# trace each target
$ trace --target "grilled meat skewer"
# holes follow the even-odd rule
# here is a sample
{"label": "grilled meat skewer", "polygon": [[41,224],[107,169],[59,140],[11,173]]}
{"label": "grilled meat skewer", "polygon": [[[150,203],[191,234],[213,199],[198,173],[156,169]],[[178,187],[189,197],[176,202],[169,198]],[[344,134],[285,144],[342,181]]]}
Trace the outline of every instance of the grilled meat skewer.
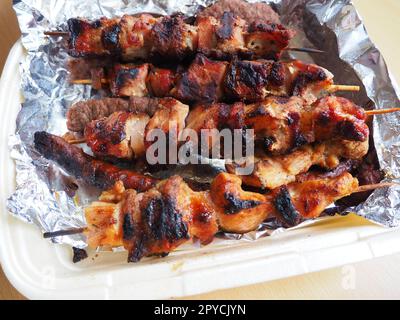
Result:
{"label": "grilled meat skewer", "polygon": [[[251,105],[245,105],[239,102],[233,105],[217,104],[209,106],[199,106],[189,112],[188,107],[173,99],[158,99],[158,111],[147,113],[138,112],[133,107],[129,109],[134,113],[117,112],[106,118],[102,118],[88,123],[84,132],[87,143],[98,157],[111,156],[123,159],[131,159],[143,155],[146,150],[146,136],[153,129],[160,129],[167,134],[171,123],[177,124],[176,135],[178,139],[187,132],[183,128],[193,130],[198,136],[206,130],[215,129],[220,130],[224,128],[235,129],[254,129],[255,141],[265,150],[275,155],[286,154],[309,143],[334,139],[341,139],[358,142],[368,141],[369,131],[364,110],[346,99],[335,97],[328,97],[319,100],[312,105],[308,105],[303,99],[295,97],[287,99],[272,97],[260,103]],[[219,132],[215,131],[208,131],[209,147],[219,142],[218,137],[213,135]],[[79,120],[71,119],[72,111],[68,115],[68,123],[83,123]],[[74,115],[89,120],[86,116],[87,109],[83,110],[84,115],[79,115],[75,107]],[[133,150],[132,143],[138,145],[137,150]],[[96,112],[87,112],[91,115]],[[94,106],[91,100],[90,105]]]}
{"label": "grilled meat skewer", "polygon": [[[313,166],[317,166],[331,171],[340,165],[342,159],[355,160],[361,160],[366,156],[369,150],[369,144],[368,140],[361,142],[342,140],[333,140],[317,144],[304,146],[287,155],[281,156],[255,156],[254,159],[247,159],[247,162],[253,161],[254,169],[250,175],[241,175],[240,177],[245,185],[265,189],[274,189],[280,186],[294,182],[299,175],[306,172]],[[240,168],[240,165],[234,163],[226,165],[227,172],[236,173],[236,169]]]}
{"label": "grilled meat skewer", "polygon": [[244,57],[278,59],[296,33],[278,24],[254,23],[248,25],[246,21],[229,12],[225,12],[219,20],[213,17],[202,17],[193,25],[187,23],[182,15],[155,17],[149,14],[134,15],[127,15],[110,19],[104,18],[92,21],[76,18],[68,19],[69,39],[69,54],[74,57],[104,57],[108,56],[120,58],[126,61],[155,58],[172,61],[180,61],[192,56],[197,52],[201,52],[210,56],[225,59],[238,55]]}
{"label": "grilled meat skewer", "polygon": [[[106,86],[110,88],[111,94],[115,97],[143,97],[147,96],[164,97],[170,96],[187,103],[205,103],[238,100],[253,102],[261,101],[270,95],[281,96],[301,96],[311,103],[320,97],[339,91],[357,91],[361,88],[354,86],[344,86],[334,85],[333,76],[330,72],[323,68],[313,64],[307,64],[300,61],[277,62],[265,60],[249,61],[240,61],[236,60],[229,63],[221,61],[211,60],[199,53],[190,66],[185,70],[179,67],[179,72],[169,69],[157,68],[149,64],[136,65],[132,64],[116,64],[109,71],[102,69],[97,72],[92,72],[92,79],[72,79],[72,83],[79,84],[91,84],[96,90]],[[108,77],[103,77],[106,72]]]}
{"label": "grilled meat skewer", "polygon": [[123,246],[128,250],[128,262],[137,262],[144,256],[159,255],[164,256],[192,238],[197,238],[204,244],[210,243],[218,230],[239,233],[244,233],[254,230],[268,217],[274,217],[281,220],[287,226],[295,226],[303,220],[318,217],[331,203],[356,191],[358,187],[358,181],[348,173],[343,173],[338,176],[329,178],[316,176],[310,176],[300,183],[296,182],[284,187],[279,188],[266,195],[244,191],[241,187],[241,180],[236,176],[224,173],[215,177],[210,191],[194,192],[180,177],[175,176],[161,182],[147,192],[139,193],[133,190],[125,190],[120,183],[113,190],[103,193],[98,202],[94,202],[85,210],[88,226],[85,232],[90,246],[95,248],[99,246]]}

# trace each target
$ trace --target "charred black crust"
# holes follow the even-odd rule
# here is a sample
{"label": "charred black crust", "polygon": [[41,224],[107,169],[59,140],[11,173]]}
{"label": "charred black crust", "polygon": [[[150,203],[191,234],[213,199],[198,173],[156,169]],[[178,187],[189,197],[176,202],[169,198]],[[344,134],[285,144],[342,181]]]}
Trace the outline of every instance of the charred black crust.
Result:
{"label": "charred black crust", "polygon": [[274,24],[258,23],[252,22],[254,23],[251,23],[248,29],[248,32],[252,33],[255,32],[274,32],[278,30],[279,29],[284,29],[284,27],[280,25]]}
{"label": "charred black crust", "polygon": [[[55,161],[69,173],[76,177],[82,177],[84,170],[84,165],[88,158],[84,156],[79,148],[75,146],[71,146],[66,142],[60,138],[56,138],[52,135],[48,133],[43,131],[44,132],[36,132],[34,135],[34,147],[41,155],[47,159]],[[65,146],[70,146],[70,148],[66,148]]]}
{"label": "charred black crust", "polygon": [[357,128],[355,121],[346,120],[338,122],[336,126],[336,129],[339,135],[345,139],[349,140],[358,141],[365,141],[367,138],[367,136]]}
{"label": "charred black crust", "polygon": [[317,118],[317,123],[320,125],[324,126],[328,125],[331,121],[331,116],[329,111],[324,111],[320,112]]}
{"label": "charred black crust", "polygon": [[238,61],[236,60],[231,63],[227,71],[225,79],[225,87],[233,97],[240,98],[240,92],[237,92],[237,86],[244,85],[250,90],[252,97],[247,97],[251,99],[259,99],[263,97],[263,88],[269,85],[276,86],[283,85],[285,79],[284,76],[284,70],[282,64],[274,62],[266,63],[257,63],[249,61]]}
{"label": "charred black crust", "polygon": [[[113,145],[116,145],[122,142],[126,137],[126,133],[124,129],[125,123],[124,121],[117,121],[116,125],[114,125],[111,129],[111,131],[107,130],[106,125],[106,120],[101,120],[95,123],[95,131],[97,138],[97,139],[110,141]],[[102,144],[100,147],[102,152],[106,152],[107,148],[106,144]]]}
{"label": "charred black crust", "polygon": [[231,38],[232,38],[235,21],[235,15],[231,12],[224,12],[222,17],[221,18],[221,27],[216,31],[216,35],[218,39],[223,40],[227,40]]}
{"label": "charred black crust", "polygon": [[201,85],[197,82],[191,80],[189,75],[185,73],[182,77],[179,83],[179,98],[184,102],[188,101],[191,102],[200,102],[211,103],[217,101],[217,85],[212,82],[205,85]]}
{"label": "charred black crust", "polygon": [[276,143],[276,141],[275,137],[264,137],[262,140],[262,145],[263,149],[268,150]]}
{"label": "charred black crust", "polygon": [[292,203],[290,195],[286,186],[282,186],[284,187],[280,187],[279,191],[276,196],[273,203],[275,208],[280,214],[284,221],[287,225],[289,227],[295,226],[299,224],[301,220],[301,216]]}
{"label": "charred black crust", "polygon": [[300,117],[299,113],[295,112],[290,112],[292,113],[289,113],[287,118],[288,124],[291,130],[292,136],[292,149],[294,149],[302,146],[308,143],[307,139],[304,136],[301,132],[300,127]]}
{"label": "charred black crust", "polygon": [[284,84],[285,80],[285,72],[283,64],[279,62],[273,62],[270,72],[268,76],[268,80],[272,85],[276,86],[280,86]]}
{"label": "charred black crust", "polygon": [[161,21],[153,26],[151,34],[152,34],[154,52],[152,52],[153,59],[158,59],[162,61],[166,59],[169,60],[175,60],[181,61],[185,59],[191,52],[188,48],[182,48],[182,36],[185,26],[184,17],[178,13],[177,15],[169,16],[164,17]]}
{"label": "charred black crust", "polygon": [[146,253],[145,246],[145,240],[146,240],[144,236],[139,236],[141,237],[135,237],[135,239],[131,250],[129,250],[128,257],[128,263],[135,263],[140,261]]}
{"label": "charred black crust", "polygon": [[224,197],[227,202],[227,203],[224,208],[225,209],[225,213],[230,215],[239,213],[243,210],[255,208],[261,204],[261,202],[254,200],[242,200],[238,198],[236,198],[233,194],[229,193],[224,193]]}
{"label": "charred black crust", "polygon": [[111,52],[116,53],[120,51],[119,36],[121,29],[118,23],[113,25],[108,27],[103,30],[102,35],[102,42],[104,47]]}
{"label": "charred black crust", "polygon": [[[205,84],[203,83],[199,83],[197,77],[192,77],[191,72],[185,72],[182,76],[178,83],[177,90],[178,88],[178,98],[184,102],[197,102],[212,103],[218,101],[218,92],[219,86],[217,82],[211,81]],[[203,66],[213,62],[206,57],[202,54],[198,54],[194,60],[193,64]]]}
{"label": "charred black crust", "polygon": [[290,94],[290,95],[295,96],[301,96],[304,91],[309,84],[317,82],[326,80],[328,76],[327,75],[322,69],[319,69],[315,72],[311,72],[309,71],[300,73],[295,79],[293,82],[292,88]]}
{"label": "charred black crust", "polygon": [[82,32],[83,30],[82,24],[84,23],[82,20],[74,18],[70,18],[72,19],[68,19],[67,24],[70,35],[68,42],[69,42],[69,46],[71,55],[75,55],[75,51],[74,49],[76,44],[76,40]]}
{"label": "charred black crust", "polygon": [[182,220],[182,215],[177,208],[174,200],[168,197],[158,197],[150,200],[143,212],[143,220],[152,236],[155,240],[162,240],[166,239],[170,242],[189,238],[188,225]]}
{"label": "charred black crust", "polygon": [[308,142],[308,141],[305,136],[301,133],[297,131],[294,133],[293,140],[293,149],[298,148],[307,144]]}
{"label": "charred black crust", "polygon": [[227,88],[234,92],[238,82],[241,83],[255,91],[255,94],[262,94],[262,88],[267,85],[269,75],[267,69],[261,64],[257,64],[247,61],[237,61],[231,64],[230,69],[227,74]]}
{"label": "charred black crust", "polygon": [[141,192],[149,189],[156,183],[152,178],[140,175],[132,171],[121,169],[105,162],[96,160],[92,157],[84,153],[79,147],[70,144],[61,138],[45,132],[36,132],[34,135],[34,148],[45,158],[54,161],[68,173],[78,179],[82,179],[90,185],[103,189],[111,188],[117,181],[122,180],[126,188],[132,188]]}
{"label": "charred black crust", "polygon": [[80,248],[73,247],[73,263],[77,263],[87,258],[88,256],[87,252],[83,249],[78,249]]}
{"label": "charred black crust", "polygon": [[80,35],[83,30],[82,24],[84,23],[82,20],[74,18],[70,18],[72,19],[68,19],[67,24],[70,35],[70,40],[74,40]]}
{"label": "charred black crust", "polygon": [[118,88],[122,87],[130,80],[135,80],[139,73],[139,70],[136,68],[130,68],[128,69],[121,69],[116,72],[115,77],[115,86]]}
{"label": "charred black crust", "polygon": [[247,118],[250,119],[269,115],[269,112],[262,106],[264,105],[257,105],[257,107],[253,110],[247,114]]}
{"label": "charred black crust", "polygon": [[125,213],[123,219],[122,229],[123,233],[123,240],[129,241],[130,240],[134,237],[134,222],[132,217],[130,213]]}

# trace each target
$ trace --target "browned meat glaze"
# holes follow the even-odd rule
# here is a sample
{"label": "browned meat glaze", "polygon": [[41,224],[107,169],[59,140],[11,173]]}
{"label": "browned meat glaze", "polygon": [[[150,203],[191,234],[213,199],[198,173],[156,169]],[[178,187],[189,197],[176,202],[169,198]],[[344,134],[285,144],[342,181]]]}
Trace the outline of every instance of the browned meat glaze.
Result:
{"label": "browned meat glaze", "polygon": [[175,70],[155,67],[149,64],[136,65],[132,64],[116,64],[109,70],[102,70],[108,76],[100,81],[97,76],[99,71],[95,72],[91,82],[93,84],[102,83],[102,87],[109,87],[112,95],[116,97],[128,97],[133,96],[140,97],[149,96],[164,97],[169,96],[174,97],[183,102],[192,103],[205,103],[238,100],[253,102],[261,101],[270,95],[281,96],[300,96],[312,102],[320,97],[328,94],[333,83],[333,75],[325,69],[313,64],[307,64],[300,61],[275,62],[270,60],[241,61],[235,60],[229,63],[222,61],[212,60],[199,53],[188,68],[178,67],[179,73]]}
{"label": "browned meat glaze", "polygon": [[165,256],[190,239],[197,238],[205,245],[211,241],[219,229],[229,232],[243,233],[255,230],[268,216],[280,219],[285,226],[293,226],[304,220],[318,217],[331,203],[356,191],[358,187],[358,181],[347,172],[330,178],[309,175],[307,179],[278,188],[265,195],[244,191],[241,187],[241,179],[233,175],[222,173],[215,178],[210,191],[194,192],[178,175],[163,181],[144,193],[138,193],[133,190],[125,190],[122,183],[117,183],[113,190],[104,193],[97,202],[92,203],[85,211],[88,226],[86,230],[89,247],[106,246],[111,247],[124,246],[128,251],[128,262],[136,262],[146,256],[158,255]]}
{"label": "browned meat glaze", "polygon": [[118,181],[122,181],[125,187],[141,191],[146,191],[155,185],[156,180],[148,176],[143,175],[133,171],[121,169],[113,165],[103,161],[97,160],[83,152],[79,147],[67,143],[63,138],[44,132],[36,132],[34,136],[34,141],[35,149],[44,157],[55,162],[69,174],[78,179],[81,179],[88,184],[104,190],[113,186]]}
{"label": "browned meat glaze", "polygon": [[[157,18],[147,14],[143,14],[135,16],[126,15],[112,19],[102,18],[91,22],[78,18],[68,19],[68,26],[70,35],[69,46],[69,54],[74,57],[103,57],[110,56],[119,57],[126,61],[131,61],[139,59],[160,58],[171,61],[180,61],[192,56],[198,52],[220,58],[230,58],[237,55],[245,56],[249,58],[257,58],[279,59],[282,52],[288,45],[295,33],[278,24],[271,24],[263,23],[264,19],[250,24],[241,18],[230,12],[226,12],[218,19],[211,17],[199,18],[195,25],[188,24],[182,15],[165,16]],[[209,37],[212,41],[203,41]]]}
{"label": "browned meat glaze", "polygon": [[[252,174],[240,176],[245,185],[265,189],[274,189],[280,186],[294,182],[300,174],[307,172],[313,166],[318,166],[325,169],[330,170],[337,168],[341,163],[341,159],[359,160],[363,159],[368,153],[369,149],[369,140],[362,142],[342,140],[333,140],[313,145],[307,145],[296,150],[289,154],[282,156],[271,156],[261,155],[247,160],[255,165]],[[237,164],[233,163],[226,166],[229,173],[236,173],[236,169],[241,167]]]}
{"label": "browned meat glaze", "polygon": [[[368,140],[369,134],[369,129],[366,123],[366,116],[363,109],[346,99],[332,96],[321,99],[311,105],[307,104],[303,99],[295,97],[286,99],[271,97],[260,103],[249,105],[238,103],[232,105],[216,104],[209,106],[199,106],[190,111],[187,106],[174,99],[158,99],[160,109],[152,115],[137,113],[116,113],[107,118],[95,120],[87,125],[85,132],[86,141],[96,155],[103,156],[107,155],[119,158],[131,159],[136,155],[132,150],[131,142],[144,146],[144,141],[147,134],[151,129],[161,129],[168,133],[169,123],[175,122],[178,126],[177,136],[185,128],[193,130],[199,134],[204,129],[253,129],[255,134],[255,141],[264,150],[276,155],[286,154],[309,143],[326,141],[331,139],[364,142]],[[219,141],[210,134],[209,141],[210,145]],[[146,149],[142,148],[136,156],[144,154]]]}

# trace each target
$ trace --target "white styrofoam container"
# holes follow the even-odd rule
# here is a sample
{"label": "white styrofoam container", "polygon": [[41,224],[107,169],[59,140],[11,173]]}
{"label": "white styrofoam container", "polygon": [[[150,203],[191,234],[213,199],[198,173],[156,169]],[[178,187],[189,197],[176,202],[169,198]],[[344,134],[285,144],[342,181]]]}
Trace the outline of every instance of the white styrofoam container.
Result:
{"label": "white styrofoam container", "polygon": [[15,121],[20,108],[21,97],[18,64],[24,53],[21,43],[17,42],[11,51],[0,81],[0,98],[2,112],[0,118],[1,159],[0,218],[0,261],[3,269],[9,280],[25,297],[39,299],[87,299],[91,298],[108,299],[152,299],[178,297],[202,293],[214,290],[252,284],[312,272],[400,252],[400,229],[387,229],[372,224],[357,216],[328,218],[313,225],[277,235],[254,242],[237,242],[230,246],[220,247],[211,246],[184,252],[177,252],[164,259],[149,259],[137,264],[125,264],[126,253],[103,253],[94,259],[88,259],[78,264],[73,264],[71,260],[71,248],[67,246],[55,245],[43,239],[38,229],[11,216],[5,208],[6,200],[15,189],[15,166],[9,155],[8,146],[8,138],[15,130]]}

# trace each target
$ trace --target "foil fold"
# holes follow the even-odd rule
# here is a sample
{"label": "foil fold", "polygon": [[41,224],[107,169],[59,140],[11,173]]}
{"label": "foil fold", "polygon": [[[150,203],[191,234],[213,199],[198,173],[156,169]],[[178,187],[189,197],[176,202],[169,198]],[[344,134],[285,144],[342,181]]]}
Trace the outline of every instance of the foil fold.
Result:
{"label": "foil fold", "polygon": [[[92,90],[87,86],[72,86],[67,83],[68,71],[66,67],[67,55],[62,37],[49,39],[42,33],[47,30],[65,30],[67,19],[76,16],[94,19],[103,16],[110,17],[127,13],[149,12],[163,14],[171,14],[179,11],[192,16],[200,7],[210,5],[214,0],[138,0],[134,1],[122,0],[89,1],[73,0],[64,1],[50,0],[14,0],[14,6],[22,33],[22,43],[28,53],[20,65],[22,82],[21,88],[25,101],[18,116],[16,133],[9,139],[10,155],[16,162],[16,192],[8,198],[7,207],[12,214],[26,222],[36,224],[43,232],[47,232],[85,226],[84,207],[98,197],[99,191],[78,183],[79,189],[74,197],[69,196],[67,185],[72,179],[55,165],[41,158],[33,148],[33,134],[37,131],[45,130],[51,133],[61,135],[67,131],[65,117],[68,108],[72,103],[92,97]],[[297,30],[298,34],[291,46],[315,47],[329,53],[322,55],[294,54],[290,57],[316,63],[333,71],[337,83],[360,85],[363,89],[361,93],[344,95],[360,105],[378,108],[400,107],[399,90],[381,54],[369,38],[364,25],[350,0],[274,0],[270,1],[281,15],[283,23]],[[374,142],[381,168],[385,170],[387,181],[400,181],[400,115],[396,113],[375,117],[373,125]],[[400,188],[376,190],[366,202],[356,207],[346,209],[387,228],[400,226]],[[274,221],[267,221],[255,231],[244,235],[221,234],[216,242],[220,244],[230,240],[255,240],[263,236],[286,231]],[[87,246],[83,235],[57,237],[51,241],[82,248]],[[315,220],[300,224],[297,228],[314,222]]]}

